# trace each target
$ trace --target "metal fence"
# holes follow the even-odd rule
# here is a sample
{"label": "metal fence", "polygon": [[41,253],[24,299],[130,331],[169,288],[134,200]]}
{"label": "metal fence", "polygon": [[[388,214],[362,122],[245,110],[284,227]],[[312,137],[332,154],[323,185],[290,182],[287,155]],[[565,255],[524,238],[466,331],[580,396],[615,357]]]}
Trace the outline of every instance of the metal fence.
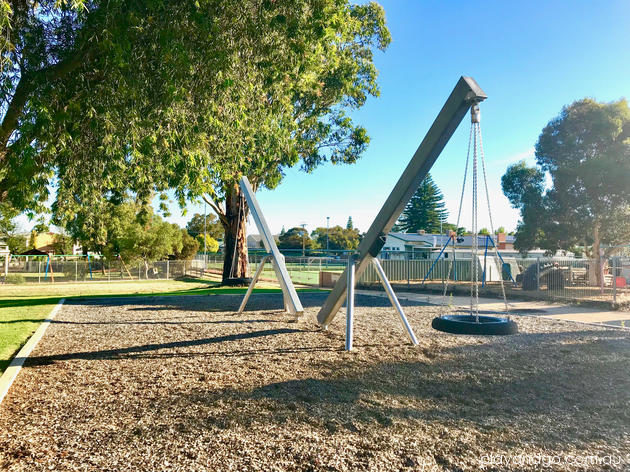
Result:
{"label": "metal fence", "polygon": [[[604,302],[620,306],[630,306],[630,256],[607,258],[600,270],[595,259],[552,258],[526,259],[518,257],[507,257],[501,260],[481,256],[476,262],[482,286],[480,294],[490,296],[501,295],[499,282],[502,278],[509,297],[556,301],[585,302]],[[190,261],[163,261],[126,263],[120,260],[109,261],[102,258],[79,256],[55,256],[50,258],[37,256],[13,256],[10,261],[6,283],[100,282],[127,280],[166,280],[192,276],[222,277],[224,259],[222,254],[200,254]],[[381,263],[388,278],[398,290],[442,292],[448,280],[450,293],[469,294],[474,264],[471,259],[446,260],[414,259],[417,255],[398,252],[381,258]],[[285,263],[293,281],[300,285],[331,287],[345,270],[348,254],[338,251],[329,255],[318,253],[303,256],[300,252],[285,252]],[[375,268],[369,265],[358,281],[359,286],[372,287],[379,283]],[[249,271],[253,274],[264,255],[260,250],[249,254]],[[267,264],[260,280],[275,283],[276,277],[271,264]]]}
{"label": "metal fence", "polygon": [[203,264],[193,260],[189,261],[174,260],[126,263],[120,260],[111,261],[101,258],[78,256],[54,256],[50,258],[43,256],[12,256],[8,265],[8,272],[4,281],[8,283],[49,283],[72,282],[108,282],[126,280],[166,280],[203,275]]}

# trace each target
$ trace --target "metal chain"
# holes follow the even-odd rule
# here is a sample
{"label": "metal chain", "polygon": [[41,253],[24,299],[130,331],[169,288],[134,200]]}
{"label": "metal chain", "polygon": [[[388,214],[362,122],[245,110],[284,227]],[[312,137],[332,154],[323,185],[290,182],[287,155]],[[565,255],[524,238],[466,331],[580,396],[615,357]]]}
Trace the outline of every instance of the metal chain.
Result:
{"label": "metal chain", "polygon": [[479,277],[478,270],[478,192],[477,151],[478,139],[477,141],[478,130],[477,123],[473,123],[474,133],[473,162],[473,185],[472,208],[472,234],[473,232],[471,267],[473,270],[473,282],[471,285],[471,301],[470,314],[475,316],[475,321],[478,322],[478,297],[479,299],[478,284]]}
{"label": "metal chain", "polygon": [[[486,171],[485,158],[480,123],[478,123],[479,131],[479,144],[485,189],[491,234],[493,236],[495,235],[492,215],[491,210],[490,200],[487,179],[487,173]],[[503,271],[501,266],[500,275],[500,283],[505,309],[505,313],[509,320],[509,306],[508,306],[505,288],[503,281]],[[497,245],[495,241],[493,245],[495,254],[496,262],[500,261]]]}
{"label": "metal chain", "polygon": [[[472,144],[473,134],[473,127],[471,126],[469,137],[468,149],[466,159],[464,175],[461,193],[457,219],[455,233],[457,233],[460,223],[466,184]],[[452,248],[452,257],[449,263],[449,267],[442,297],[441,311],[440,316],[444,314],[446,307],[446,296],[448,288],[455,257],[455,241],[453,241]],[[456,239],[457,234],[455,236]]]}

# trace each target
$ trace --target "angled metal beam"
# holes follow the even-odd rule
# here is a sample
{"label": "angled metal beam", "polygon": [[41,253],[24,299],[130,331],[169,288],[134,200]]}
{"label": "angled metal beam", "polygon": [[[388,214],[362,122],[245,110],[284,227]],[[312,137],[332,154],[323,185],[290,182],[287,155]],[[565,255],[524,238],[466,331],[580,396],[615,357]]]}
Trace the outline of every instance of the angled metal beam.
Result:
{"label": "angled metal beam", "polygon": [[[473,78],[467,77],[461,77],[420,145],[383,206],[357,249],[359,255],[356,265],[356,271],[355,280],[358,280],[371,261],[380,251],[385,241],[385,237],[391,229],[409,200],[429,171],[470,107],[474,104],[484,100],[487,96]],[[319,313],[317,319],[319,324],[325,327],[329,324],[342,306],[347,291],[347,277],[345,273],[338,280]]]}
{"label": "angled metal beam", "polygon": [[277,279],[281,287],[287,310],[292,314],[298,315],[304,312],[303,308],[293,284],[287,271],[283,256],[278,249],[273,236],[269,228],[258,203],[255,197],[255,194],[247,177],[242,177],[239,183],[247,201],[251,213],[259,232],[260,232],[265,249],[272,259],[272,265],[276,274]]}

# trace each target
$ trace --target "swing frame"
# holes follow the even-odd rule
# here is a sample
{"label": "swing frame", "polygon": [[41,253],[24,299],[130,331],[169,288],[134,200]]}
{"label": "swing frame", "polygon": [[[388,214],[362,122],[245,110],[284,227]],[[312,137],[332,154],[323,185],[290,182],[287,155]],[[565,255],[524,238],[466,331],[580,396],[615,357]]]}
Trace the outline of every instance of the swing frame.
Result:
{"label": "swing frame", "polygon": [[[354,289],[357,280],[377,256],[384,245],[386,236],[393,226],[413,194],[426,176],[470,108],[488,97],[472,77],[461,77],[387,199],[358,247],[356,256],[350,260],[348,266],[333,288],[317,316],[318,323],[325,329],[332,321],[347,298],[347,316],[346,320],[347,336],[351,335],[354,306]],[[346,348],[352,348],[352,343],[346,342]],[[397,300],[392,289],[391,295]],[[408,333],[412,333],[409,326]]]}

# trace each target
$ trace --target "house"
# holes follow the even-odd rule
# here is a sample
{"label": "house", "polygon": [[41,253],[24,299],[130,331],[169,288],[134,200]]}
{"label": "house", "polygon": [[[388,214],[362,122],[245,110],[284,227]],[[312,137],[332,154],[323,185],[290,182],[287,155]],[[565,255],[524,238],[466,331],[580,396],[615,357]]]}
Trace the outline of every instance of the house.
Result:
{"label": "house", "polygon": [[[262,235],[258,234],[251,234],[247,236],[247,248],[250,249],[260,249],[264,248],[264,246],[262,240]],[[279,235],[273,235],[274,238],[276,242],[277,243],[279,239]]]}
{"label": "house", "polygon": [[[402,233],[392,232],[388,233],[385,243],[381,251],[381,259],[396,259],[400,260],[417,259],[436,259],[449,239],[447,234],[431,234],[420,231],[416,233]],[[515,237],[501,233],[492,238],[480,235],[476,237],[480,254],[484,252],[488,244],[488,249],[493,251],[492,242],[496,244],[498,249],[504,257],[522,257],[520,253],[514,249]],[[455,243],[455,253],[457,259],[468,259],[472,258],[473,235],[458,236]],[[529,250],[526,257],[531,258],[543,257],[545,251],[541,249]],[[453,251],[453,247],[450,243],[443,257],[448,258]]]}

